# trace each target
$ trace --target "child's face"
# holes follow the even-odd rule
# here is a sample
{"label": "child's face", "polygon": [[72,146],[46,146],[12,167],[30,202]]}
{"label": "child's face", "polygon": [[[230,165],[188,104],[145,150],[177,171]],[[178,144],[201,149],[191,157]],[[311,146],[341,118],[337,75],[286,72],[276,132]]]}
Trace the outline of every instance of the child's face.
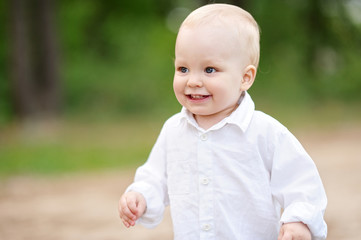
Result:
{"label": "child's face", "polygon": [[175,72],[173,85],[176,97],[179,102],[191,112],[195,115],[196,120],[203,117],[213,117],[220,120],[230,115],[235,108],[242,92],[248,89],[250,85],[244,83],[244,76],[248,62],[248,58],[243,54],[243,48],[239,38],[234,31],[230,31],[217,26],[200,26],[196,27],[185,27],[180,30],[177,39],[175,53]]}

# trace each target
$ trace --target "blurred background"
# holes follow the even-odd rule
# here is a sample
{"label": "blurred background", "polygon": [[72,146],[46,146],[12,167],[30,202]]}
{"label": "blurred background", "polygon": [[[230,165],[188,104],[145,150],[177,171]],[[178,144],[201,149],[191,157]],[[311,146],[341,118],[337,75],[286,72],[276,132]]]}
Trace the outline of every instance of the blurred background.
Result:
{"label": "blurred background", "polygon": [[[164,121],[181,108],[173,94],[172,86],[174,49],[177,30],[182,20],[195,8],[213,2],[235,4],[249,11],[259,24],[261,31],[261,58],[256,80],[250,91],[257,108],[275,117],[291,129],[311,153],[319,167],[327,189],[336,197],[341,183],[334,190],[332,178],[338,176],[352,185],[361,171],[359,147],[360,143],[361,111],[361,0],[248,0],[218,1],[196,0],[135,0],[129,1],[107,0],[7,0],[0,2],[0,210],[0,239],[21,239],[21,231],[37,240],[50,235],[30,235],[30,218],[20,218],[12,211],[19,206],[10,204],[16,199],[34,196],[34,190],[37,194],[44,188],[48,196],[55,196],[52,185],[48,185],[50,180],[67,190],[74,180],[79,183],[79,187],[68,193],[70,199],[90,182],[96,185],[94,179],[103,179],[98,189],[112,191],[111,199],[117,198],[131,180],[135,168],[145,161]],[[353,239],[351,230],[361,228],[361,217],[356,214],[354,226],[349,232],[351,237],[342,238],[331,229],[331,239]],[[361,198],[361,192],[349,191],[345,195],[356,200]],[[24,223],[24,231],[9,230],[14,224]],[[64,211],[48,213],[44,206],[47,218],[57,217]],[[133,233],[116,232],[106,239],[119,239],[120,235]],[[46,221],[40,216],[35,226],[39,227]],[[347,168],[340,172],[339,161],[345,162]],[[52,239],[71,239],[72,234],[57,237]],[[32,207],[45,205],[34,200]],[[91,196],[95,197],[105,193],[94,192]],[[336,208],[333,216],[340,216]],[[335,220],[333,230],[340,223]],[[67,193],[63,193],[56,198],[61,198]],[[66,176],[76,177],[70,180]],[[105,239],[99,236],[93,239]],[[340,199],[338,204],[345,204]],[[77,222],[71,226],[81,225]]]}

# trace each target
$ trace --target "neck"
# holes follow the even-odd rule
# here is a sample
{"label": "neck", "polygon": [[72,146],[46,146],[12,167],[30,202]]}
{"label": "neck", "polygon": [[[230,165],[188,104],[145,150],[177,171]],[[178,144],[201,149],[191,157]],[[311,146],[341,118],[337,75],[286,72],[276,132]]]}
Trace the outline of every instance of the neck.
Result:
{"label": "neck", "polygon": [[233,109],[228,109],[228,111],[224,111],[222,112],[209,115],[199,115],[193,114],[194,117],[199,127],[204,128],[202,129],[207,130],[213,126],[220,122],[225,118],[229,116],[238,106],[238,104],[236,104]]}
{"label": "neck", "polygon": [[197,122],[199,127],[204,128],[202,129],[207,130],[222,120],[224,118],[220,119],[217,119],[211,118],[208,116],[193,115],[196,121]]}

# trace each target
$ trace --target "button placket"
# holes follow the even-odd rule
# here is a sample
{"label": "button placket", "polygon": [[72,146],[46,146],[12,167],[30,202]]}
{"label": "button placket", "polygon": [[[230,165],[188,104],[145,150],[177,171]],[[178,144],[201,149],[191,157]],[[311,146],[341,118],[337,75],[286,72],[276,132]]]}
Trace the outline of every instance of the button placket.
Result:
{"label": "button placket", "polygon": [[197,157],[199,169],[198,181],[199,187],[199,217],[200,223],[199,227],[201,231],[201,235],[200,239],[214,239],[213,234],[214,219],[213,188],[212,182],[213,170],[213,162],[212,145],[209,144],[210,138],[210,132],[199,132],[198,134],[199,140],[197,148]]}

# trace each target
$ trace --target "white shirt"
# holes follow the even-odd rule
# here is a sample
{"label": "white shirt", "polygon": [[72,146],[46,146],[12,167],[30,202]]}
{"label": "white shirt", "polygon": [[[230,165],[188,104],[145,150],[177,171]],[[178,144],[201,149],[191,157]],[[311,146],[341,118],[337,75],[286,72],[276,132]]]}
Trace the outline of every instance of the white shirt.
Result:
{"label": "white shirt", "polygon": [[276,120],[265,114],[254,109],[254,104],[250,96],[246,93],[239,106],[231,115],[207,130],[200,128],[190,112],[183,108],[181,112],[167,120],[145,164],[137,169],[134,183],[127,190],[137,191],[143,194],[147,203],[147,211],[137,222],[147,227],[154,227],[161,222],[165,206],[170,204],[175,240],[219,239],[270,240],[277,239],[281,223],[300,221],[308,225],[314,239],[326,239],[327,227],[323,217],[327,202],[325,192],[315,164],[294,136]]}

